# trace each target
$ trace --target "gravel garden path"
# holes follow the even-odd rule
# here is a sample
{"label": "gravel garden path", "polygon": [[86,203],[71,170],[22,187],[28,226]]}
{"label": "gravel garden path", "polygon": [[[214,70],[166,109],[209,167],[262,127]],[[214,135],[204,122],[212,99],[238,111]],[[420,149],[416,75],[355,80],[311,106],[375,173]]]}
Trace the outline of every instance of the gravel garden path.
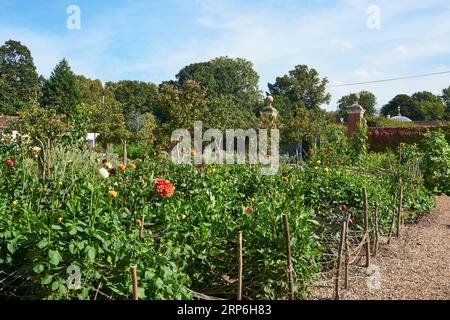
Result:
{"label": "gravel garden path", "polygon": [[[405,224],[400,239],[392,238],[390,245],[386,244],[386,238],[381,238],[377,257],[371,259],[372,270],[379,270],[379,285],[372,285],[377,276],[368,274],[368,269],[361,266],[351,266],[349,274],[349,288],[341,290],[340,299],[345,300],[412,300],[450,300],[450,197],[437,197],[437,206],[430,214],[424,217],[416,224]],[[333,288],[332,281],[328,281],[325,286],[315,286],[310,288],[313,295],[312,299],[333,299]]]}

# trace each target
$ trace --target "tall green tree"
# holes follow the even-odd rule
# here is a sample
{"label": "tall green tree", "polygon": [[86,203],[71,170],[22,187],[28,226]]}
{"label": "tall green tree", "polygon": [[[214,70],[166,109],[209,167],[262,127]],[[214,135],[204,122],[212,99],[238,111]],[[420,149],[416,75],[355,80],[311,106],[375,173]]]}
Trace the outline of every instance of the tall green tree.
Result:
{"label": "tall green tree", "polygon": [[445,106],[439,96],[437,96],[430,92],[424,91],[417,92],[410,96],[403,94],[398,95],[392,99],[389,103],[382,107],[381,114],[394,116],[398,114],[398,107],[400,107],[400,113],[414,121],[430,121],[443,119],[445,114]]}
{"label": "tall green tree", "polygon": [[326,111],[320,108],[309,110],[300,103],[298,103],[287,117],[281,119],[282,124],[281,127],[281,135],[283,143],[292,144],[298,144],[301,140],[311,145],[315,140],[317,136],[324,132],[327,124]]}
{"label": "tall green tree", "polygon": [[207,98],[216,98],[224,96],[233,96],[239,109],[255,111],[262,101],[262,96],[258,86],[259,76],[253,68],[253,64],[248,60],[240,58],[219,57],[209,61],[191,64],[180,70],[176,77],[178,85],[181,86],[190,80],[194,80],[207,89]]}
{"label": "tall green tree", "polygon": [[450,85],[448,88],[444,88],[442,91],[442,95],[441,98],[444,103],[446,107],[446,114],[445,116],[447,120],[450,120]]}
{"label": "tall green tree", "polygon": [[[286,75],[277,78],[274,84],[268,84],[269,92],[274,98],[274,106],[280,109],[280,113],[290,113],[289,109],[298,107],[298,103],[301,103],[306,109],[311,110],[320,108],[320,105],[329,103],[331,98],[330,94],[326,92],[326,87],[328,83],[327,78],[320,78],[319,74],[316,70],[305,65],[298,65]],[[283,102],[283,105],[275,103],[278,101]],[[280,95],[283,99],[278,98]],[[281,109],[287,109],[284,111]]]}
{"label": "tall green tree", "polygon": [[58,113],[70,114],[74,107],[80,103],[82,99],[78,79],[71,69],[66,59],[62,59],[56,66],[51,75],[50,79],[45,82],[41,99],[41,106],[55,108]]}
{"label": "tall green tree", "polygon": [[81,98],[81,102],[92,105],[94,104],[98,104],[102,102],[103,92],[103,87],[102,82],[98,79],[93,80],[86,77],[82,75],[78,75],[77,77],[79,84]]}
{"label": "tall green tree", "polygon": [[111,143],[119,143],[125,145],[127,141],[131,138],[132,134],[125,126],[125,118],[122,112],[123,108],[120,102],[114,101],[109,101],[100,107],[95,107],[93,114],[94,123],[93,127],[93,131],[100,133],[99,138],[99,142],[105,146]]}
{"label": "tall green tree", "polygon": [[156,113],[155,108],[157,101],[158,86],[156,84],[139,81],[124,80],[115,83],[113,82],[107,82],[105,85],[106,95],[121,103],[123,107],[123,112],[125,119],[127,128],[136,134],[140,116],[146,113],[151,112]]}
{"label": "tall green tree", "polygon": [[207,110],[204,116],[204,127],[211,128],[215,128],[223,131],[227,129],[236,128],[247,129],[253,127],[255,124],[257,119],[253,111],[246,109],[242,109],[237,98],[231,95],[224,95],[217,97],[206,98],[206,108]]}
{"label": "tall green tree", "polygon": [[420,91],[422,92],[417,92],[412,95],[412,98],[418,103],[422,116],[423,120],[429,121],[434,120],[440,120],[444,118],[445,112],[445,106],[440,97],[430,92],[426,91]]}
{"label": "tall green tree", "polygon": [[[365,116],[372,116],[376,114],[376,102],[377,104],[376,96],[372,92],[366,91],[362,91],[358,94],[360,94],[359,104],[365,109]],[[351,94],[341,97],[338,103],[337,121],[338,120],[343,117],[346,121],[348,116],[347,111],[347,107],[353,104],[354,102],[352,98]]]}
{"label": "tall green tree", "polygon": [[176,129],[192,129],[194,125],[194,121],[205,121],[207,112],[206,95],[206,89],[196,82],[191,80],[186,82],[180,87],[165,83],[161,84],[158,94],[157,110],[164,120],[161,131],[160,142],[163,146],[168,146],[172,131]]}
{"label": "tall green tree", "polygon": [[5,44],[0,47],[0,112],[9,115],[16,115],[25,105],[30,104],[37,99],[38,91],[38,77],[30,50],[19,42],[12,40],[8,40]]}
{"label": "tall green tree", "polygon": [[408,95],[404,94],[400,94],[396,96],[385,105],[381,108],[380,113],[385,116],[394,116],[398,115],[398,108],[400,107],[400,114],[413,120],[423,120],[423,116],[417,101]]}

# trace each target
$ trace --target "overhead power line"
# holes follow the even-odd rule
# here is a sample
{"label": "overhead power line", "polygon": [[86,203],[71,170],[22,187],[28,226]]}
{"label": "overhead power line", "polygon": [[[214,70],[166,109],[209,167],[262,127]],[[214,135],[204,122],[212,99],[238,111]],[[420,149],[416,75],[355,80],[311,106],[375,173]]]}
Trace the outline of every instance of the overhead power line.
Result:
{"label": "overhead power line", "polygon": [[450,70],[448,71],[447,71],[431,73],[416,75],[408,76],[393,78],[378,80],[351,83],[336,85],[328,86],[329,88],[340,87],[351,86],[364,84],[377,83],[384,82],[401,80],[406,79],[418,78],[432,76],[446,74],[450,74]]}

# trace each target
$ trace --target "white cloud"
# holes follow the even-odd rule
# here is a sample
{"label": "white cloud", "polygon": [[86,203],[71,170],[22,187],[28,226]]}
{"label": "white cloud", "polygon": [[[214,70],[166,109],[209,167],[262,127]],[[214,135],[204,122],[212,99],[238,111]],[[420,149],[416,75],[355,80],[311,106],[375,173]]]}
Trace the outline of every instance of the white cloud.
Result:
{"label": "white cloud", "polygon": [[406,54],[409,52],[408,48],[404,46],[397,46],[395,50],[401,54],[405,55]]}

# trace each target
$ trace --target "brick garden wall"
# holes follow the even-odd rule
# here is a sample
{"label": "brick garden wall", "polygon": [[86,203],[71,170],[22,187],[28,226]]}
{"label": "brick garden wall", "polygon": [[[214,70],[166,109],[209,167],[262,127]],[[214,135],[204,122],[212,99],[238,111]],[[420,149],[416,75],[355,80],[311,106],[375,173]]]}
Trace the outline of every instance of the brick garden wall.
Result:
{"label": "brick garden wall", "polygon": [[447,126],[422,126],[400,127],[368,127],[369,143],[369,151],[385,151],[389,149],[394,149],[402,143],[412,144],[415,143],[420,144],[423,137],[423,134],[427,132],[427,130],[436,130],[440,128],[445,132],[448,139],[450,136],[450,132],[448,124]]}

